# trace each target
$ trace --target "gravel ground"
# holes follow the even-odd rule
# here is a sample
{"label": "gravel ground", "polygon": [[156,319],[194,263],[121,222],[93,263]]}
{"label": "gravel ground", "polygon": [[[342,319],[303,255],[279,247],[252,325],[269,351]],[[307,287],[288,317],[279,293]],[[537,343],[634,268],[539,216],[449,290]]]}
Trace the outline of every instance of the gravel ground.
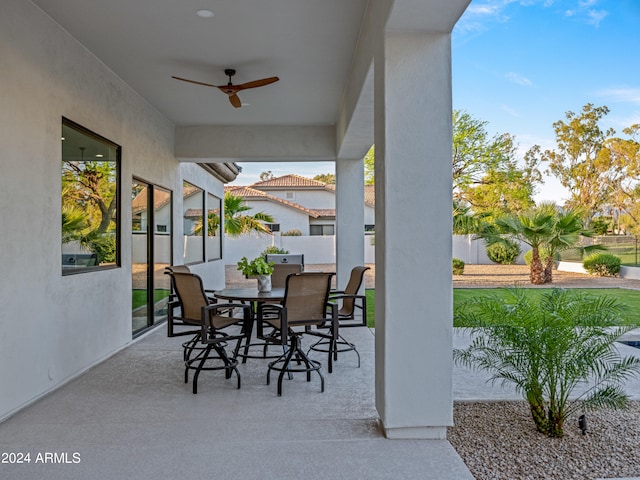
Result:
{"label": "gravel ground", "polygon": [[565,426],[565,437],[558,439],[551,439],[537,432],[525,402],[484,402],[480,403],[456,403],[454,407],[454,418],[455,426],[448,429],[448,439],[477,480],[556,479],[568,480],[625,477],[640,477],[640,402],[633,402],[628,410],[621,411],[604,410],[586,413],[588,432],[584,436],[578,427],[577,414],[569,419]]}

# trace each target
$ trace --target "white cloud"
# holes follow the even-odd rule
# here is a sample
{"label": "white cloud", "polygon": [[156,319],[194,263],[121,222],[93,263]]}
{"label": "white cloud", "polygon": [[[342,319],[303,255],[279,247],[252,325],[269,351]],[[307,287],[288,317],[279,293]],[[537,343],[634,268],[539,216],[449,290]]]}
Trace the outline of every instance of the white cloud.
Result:
{"label": "white cloud", "polygon": [[589,10],[587,13],[587,23],[598,27],[601,21],[608,16],[608,12],[604,10]]}
{"label": "white cloud", "polygon": [[596,93],[596,95],[603,97],[612,101],[618,102],[629,103],[640,105],[640,88],[620,87],[622,88],[611,88],[602,90]]}
{"label": "white cloud", "polygon": [[513,83],[515,83],[522,86],[528,86],[526,87],[532,86],[532,82],[526,77],[517,73],[513,72],[508,72],[505,76],[507,80],[508,80]]}

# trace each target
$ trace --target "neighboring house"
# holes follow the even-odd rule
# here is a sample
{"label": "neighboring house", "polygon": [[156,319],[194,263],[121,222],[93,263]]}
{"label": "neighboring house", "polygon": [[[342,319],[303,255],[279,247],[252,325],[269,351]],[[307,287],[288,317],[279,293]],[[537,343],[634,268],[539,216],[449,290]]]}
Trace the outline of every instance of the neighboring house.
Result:
{"label": "neighboring house", "polygon": [[[285,233],[292,230],[298,230],[304,235],[335,235],[336,213],[335,208],[336,202],[335,185],[328,184],[293,174],[287,175],[255,183],[249,186],[226,186],[224,191],[243,197],[247,206],[251,207],[254,212],[263,211],[273,216],[275,223],[270,225],[273,232]],[[370,233],[374,232],[375,218],[375,197],[373,185],[365,185],[365,220],[364,231]]]}

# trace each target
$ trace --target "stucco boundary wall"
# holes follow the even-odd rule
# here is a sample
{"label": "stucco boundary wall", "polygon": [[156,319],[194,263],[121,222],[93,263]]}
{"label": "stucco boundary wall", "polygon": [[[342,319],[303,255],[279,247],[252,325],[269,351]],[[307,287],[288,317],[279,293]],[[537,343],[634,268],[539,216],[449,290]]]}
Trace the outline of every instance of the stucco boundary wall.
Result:
{"label": "stucco boundary wall", "polygon": [[[276,233],[272,235],[248,235],[236,238],[230,237],[225,237],[225,242],[223,246],[223,258],[226,265],[236,264],[242,257],[253,258],[259,256],[268,246],[273,246],[287,250],[292,254],[303,254],[305,264],[336,264],[336,249],[335,236],[284,236]],[[375,263],[375,237],[371,235],[363,235],[365,258],[365,263]]]}
{"label": "stucco boundary wall", "polygon": [[[244,256],[251,258],[258,257],[268,246],[275,246],[287,250],[293,254],[303,254],[305,264],[336,264],[336,255],[335,236],[283,236],[277,233],[273,235],[253,235],[234,238],[226,236],[223,251],[223,257],[226,265],[234,265]],[[494,264],[488,258],[484,241],[474,239],[472,235],[453,235],[453,257],[463,260],[466,264],[477,265],[489,265]],[[375,235],[363,235],[365,258],[365,264],[375,264]],[[578,273],[587,273],[580,262],[560,262],[557,270]],[[640,268],[623,266],[618,277],[629,279],[640,280]],[[515,264],[525,265],[523,255],[530,249],[528,245],[521,244],[522,253]]]}

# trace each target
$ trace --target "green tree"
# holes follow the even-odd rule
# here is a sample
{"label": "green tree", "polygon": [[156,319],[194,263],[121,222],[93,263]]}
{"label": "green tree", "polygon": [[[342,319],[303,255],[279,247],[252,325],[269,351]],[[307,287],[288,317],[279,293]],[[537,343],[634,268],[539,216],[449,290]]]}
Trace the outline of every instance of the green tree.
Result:
{"label": "green tree", "polygon": [[261,172],[259,177],[261,181],[264,181],[273,179],[274,177],[273,173],[269,170],[267,171],[265,171]]}
{"label": "green tree", "polygon": [[375,145],[372,145],[368,151],[364,158],[365,180],[365,185],[373,185],[375,182]]}
{"label": "green tree", "polygon": [[[607,139],[605,153],[609,158],[612,168],[612,176],[613,192],[609,203],[616,207],[619,212],[625,212],[629,223],[628,228],[632,230],[638,230],[640,218],[637,206],[640,201],[640,143],[636,140],[640,130],[640,124],[636,124],[624,129],[623,133],[631,137],[625,139],[616,137]],[[622,215],[618,215],[617,232],[621,231]]]}
{"label": "green tree", "polygon": [[[564,423],[569,415],[577,411],[602,408],[624,408],[629,400],[622,387],[624,381],[640,371],[640,360],[632,356],[621,357],[614,345],[618,337],[634,326],[620,326],[623,306],[611,298],[594,296],[569,290],[555,289],[538,299],[515,288],[507,298],[496,295],[477,297],[455,309],[455,320],[470,325],[473,338],[469,348],[453,350],[456,363],[490,372],[492,381],[513,384],[528,403],[532,417],[538,431],[552,437],[563,437]],[[574,400],[574,392],[578,386],[585,388]]]}
{"label": "green tree", "polygon": [[99,234],[104,234],[111,228],[117,204],[116,191],[116,168],[114,162],[76,161],[65,161],[62,166],[63,204],[70,207],[78,207],[86,211],[91,229]]}
{"label": "green tree", "polygon": [[616,132],[612,129],[602,130],[597,123],[610,112],[607,106],[595,107],[589,103],[583,107],[580,115],[570,111],[566,112],[566,121],[560,120],[553,124],[557,146],[555,150],[541,151],[539,146],[534,146],[530,152],[531,157],[538,157],[549,165],[547,172],[555,175],[563,186],[569,190],[570,197],[566,206],[584,209],[586,215],[585,219],[587,227],[593,216],[609,199],[612,192],[616,168],[606,148],[606,140]]}
{"label": "green tree", "polygon": [[319,174],[313,177],[313,180],[319,181],[324,183],[327,184],[334,184],[336,183],[336,179],[335,174],[329,173],[325,173],[327,174]]}
{"label": "green tree", "polygon": [[230,236],[235,237],[253,232],[271,234],[270,230],[265,226],[263,222],[270,223],[275,223],[272,216],[263,212],[259,212],[253,215],[248,215],[244,213],[252,209],[245,204],[242,197],[234,195],[226,191],[224,199],[224,223],[225,233]]}
{"label": "green tree", "polygon": [[470,207],[463,205],[458,202],[454,201],[453,206],[453,234],[458,235],[476,234],[480,232],[483,224],[483,215],[474,215],[471,211]]}
{"label": "green tree", "polygon": [[559,211],[554,203],[540,205],[543,208],[547,208],[555,214],[552,231],[545,243],[545,247],[548,254],[544,268],[544,277],[545,283],[552,283],[553,279],[553,269],[555,260],[558,254],[563,251],[575,248],[579,241],[581,236],[588,237],[592,236],[594,232],[584,229],[583,222],[584,214],[579,210],[575,209],[571,209]]}
{"label": "green tree", "polygon": [[513,136],[506,134],[490,137],[486,130],[487,122],[476,119],[467,112],[456,110],[453,113],[453,154],[452,161],[454,198],[463,203],[470,205],[475,213],[487,212],[493,215],[520,211],[533,205],[533,197],[536,185],[541,182],[541,175],[537,168],[538,160],[534,157],[526,157],[522,167],[516,157],[517,148]]}
{"label": "green tree", "polygon": [[116,212],[117,202],[116,191],[117,183],[116,179],[117,171],[115,162],[103,161],[62,161],[62,244],[76,240],[86,249],[98,255],[98,263],[116,261],[116,239],[112,232],[116,229],[114,218]]}
{"label": "green tree", "polygon": [[545,283],[545,268],[540,256],[540,249],[545,245],[552,234],[556,215],[544,206],[533,208],[521,213],[506,215],[497,219],[494,224],[485,226],[483,230],[477,236],[486,240],[488,244],[501,241],[504,234],[530,246],[532,251],[532,260],[530,266],[530,282],[537,285]]}

